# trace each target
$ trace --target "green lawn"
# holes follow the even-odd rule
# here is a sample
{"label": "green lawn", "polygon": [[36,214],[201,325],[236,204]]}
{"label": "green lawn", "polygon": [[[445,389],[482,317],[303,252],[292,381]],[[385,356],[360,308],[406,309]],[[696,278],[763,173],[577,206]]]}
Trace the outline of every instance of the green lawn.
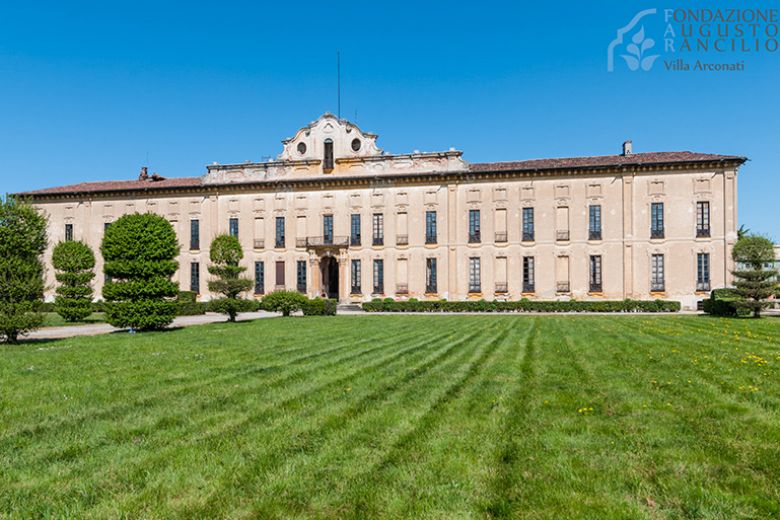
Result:
{"label": "green lawn", "polygon": [[207,325],[160,333],[112,335],[0,347],[0,517],[205,518],[649,518],[780,518],[780,319],[732,320],[690,316],[487,316],[385,316],[264,319],[249,323]]}
{"label": "green lawn", "polygon": [[81,322],[69,322],[64,319],[57,313],[52,312],[50,313],[44,313],[44,320],[43,327],[83,325],[86,324],[100,323],[105,321],[105,315],[102,313],[93,313]]}

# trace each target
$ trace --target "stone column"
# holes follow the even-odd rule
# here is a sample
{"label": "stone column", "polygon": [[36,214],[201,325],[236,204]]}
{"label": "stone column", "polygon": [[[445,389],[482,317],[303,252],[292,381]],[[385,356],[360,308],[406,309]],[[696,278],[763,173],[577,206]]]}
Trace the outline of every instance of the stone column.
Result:
{"label": "stone column", "polygon": [[348,294],[349,290],[349,265],[348,255],[344,249],[339,253],[338,260],[339,277],[338,300],[340,302],[346,302],[349,296]]}

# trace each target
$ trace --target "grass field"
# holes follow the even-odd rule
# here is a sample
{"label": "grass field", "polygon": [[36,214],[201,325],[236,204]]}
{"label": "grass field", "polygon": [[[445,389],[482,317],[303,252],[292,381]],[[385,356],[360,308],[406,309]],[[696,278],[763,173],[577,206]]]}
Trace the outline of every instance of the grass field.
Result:
{"label": "grass field", "polygon": [[43,327],[62,326],[75,326],[87,324],[100,323],[105,321],[105,315],[102,313],[93,313],[82,321],[78,322],[69,322],[64,319],[57,313],[52,312],[50,313],[44,313],[44,318]]}
{"label": "grass field", "polygon": [[247,323],[207,325],[160,333],[111,335],[0,347],[0,517],[209,518],[710,518],[727,519],[780,517],[780,319],[727,320],[690,316],[488,316],[386,316],[265,319]]}

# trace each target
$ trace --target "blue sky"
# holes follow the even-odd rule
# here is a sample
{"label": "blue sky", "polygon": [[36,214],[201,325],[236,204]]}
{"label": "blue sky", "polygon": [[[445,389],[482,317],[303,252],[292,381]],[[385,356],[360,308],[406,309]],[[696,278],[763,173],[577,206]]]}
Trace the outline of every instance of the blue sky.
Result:
{"label": "blue sky", "polygon": [[[472,162],[618,153],[622,140],[632,138],[635,151],[688,150],[749,156],[739,181],[740,223],[780,240],[776,207],[779,193],[780,139],[780,52],[696,55],[716,62],[746,61],[743,72],[667,72],[660,57],[650,71],[630,71],[617,56],[615,73],[606,71],[606,49],[616,31],[641,10],[652,7],[778,7],[776,2],[684,2],[664,4],[619,2],[542,3],[532,7],[512,3],[294,2],[229,2],[68,2],[4,4],[0,20],[0,149],[3,153],[0,192],[12,192],[91,180],[132,179],[148,158],[149,169],[166,176],[200,176],[208,163],[256,160],[279,153],[281,140],[326,111],[336,111],[335,54],[340,49],[342,66],[342,116],[381,136],[378,143],[389,153],[457,148]],[[658,40],[652,50],[662,51],[663,22],[660,15],[646,19],[646,34]]]}

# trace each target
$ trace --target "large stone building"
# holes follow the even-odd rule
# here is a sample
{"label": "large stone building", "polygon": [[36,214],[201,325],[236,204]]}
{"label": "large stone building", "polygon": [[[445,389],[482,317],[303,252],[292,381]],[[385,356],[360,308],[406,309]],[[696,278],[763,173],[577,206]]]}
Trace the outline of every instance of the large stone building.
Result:
{"label": "large stone building", "polygon": [[[730,249],[737,237],[737,172],[745,157],[687,152],[633,153],[628,141],[619,155],[469,164],[457,150],[389,155],[378,148],[376,135],[362,131],[354,124],[327,113],[286,140],[279,158],[269,162],[209,165],[204,176],[168,179],[142,172],[138,180],[84,183],[26,193],[50,218],[50,246],[45,259],[50,260],[52,246],[65,238],[83,240],[97,250],[105,227],[125,213],[154,212],[166,217],[175,227],[181,246],[178,280],[182,289],[196,290],[202,299],[208,299],[207,278],[208,250],[212,237],[223,232],[236,235],[244,246],[246,266],[254,277],[257,296],[281,288],[298,290],[312,296],[326,294],[345,302],[367,301],[375,297],[469,299],[598,299],[675,299],[692,309],[710,288],[730,285]],[[53,272],[48,268],[49,298],[53,292]]]}

